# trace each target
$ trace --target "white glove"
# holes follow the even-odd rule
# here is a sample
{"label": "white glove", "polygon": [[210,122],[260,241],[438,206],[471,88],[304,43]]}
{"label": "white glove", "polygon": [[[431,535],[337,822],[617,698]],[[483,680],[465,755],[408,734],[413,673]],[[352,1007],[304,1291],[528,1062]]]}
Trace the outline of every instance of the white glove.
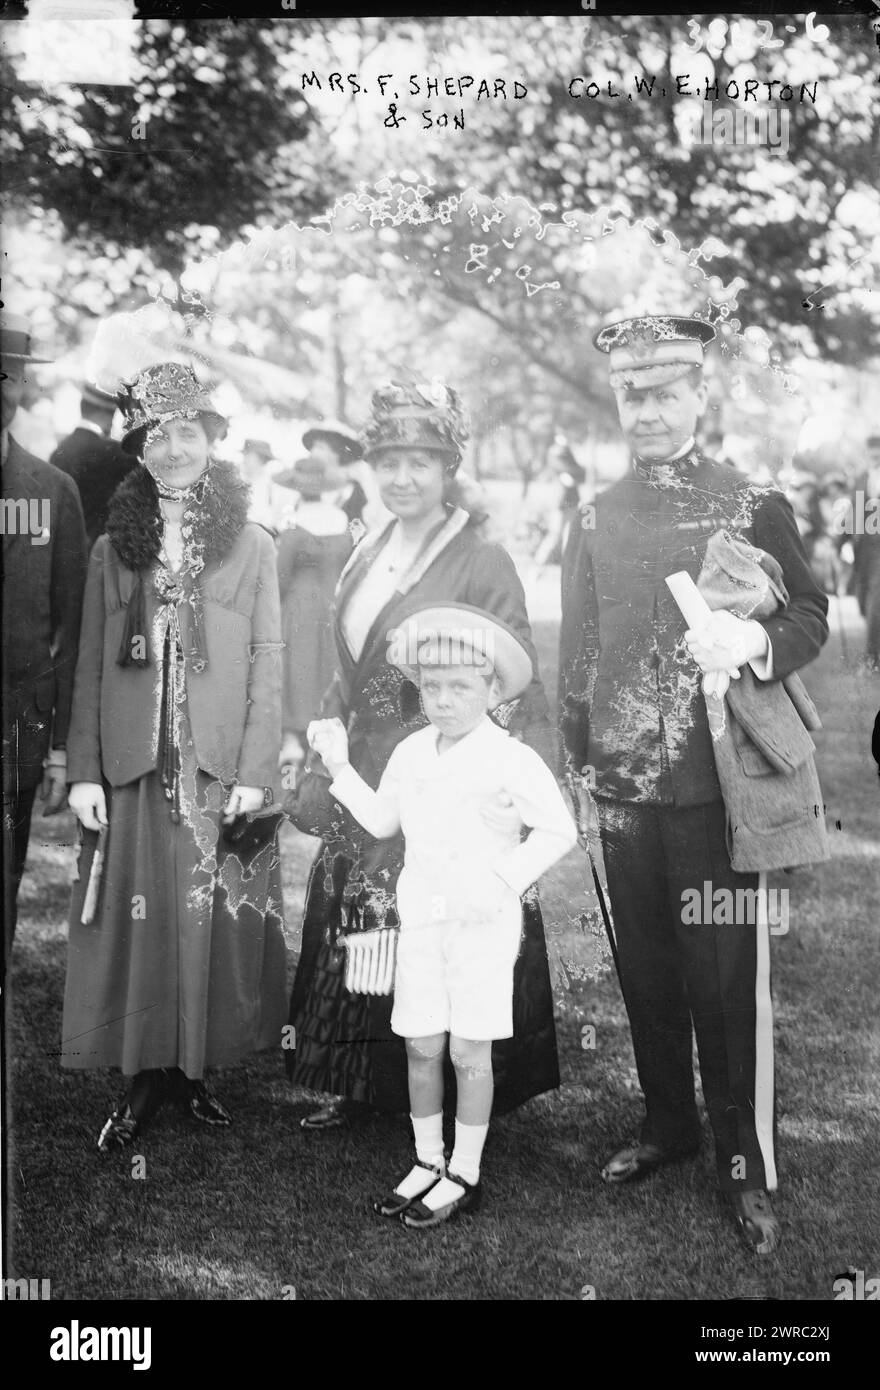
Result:
{"label": "white glove", "polygon": [[765,655],[769,641],[766,631],[757,621],[739,619],[725,610],[716,610],[700,629],[687,629],[685,638],[692,657],[703,672],[728,671],[733,679],[739,678],[739,669],[750,661]]}
{"label": "white glove", "polygon": [[222,819],[224,824],[230,824],[239,814],[254,814],[263,808],[265,794],[262,788],[242,786],[233,787],[225,807]]}
{"label": "white glove", "polygon": [[307,728],[307,739],[311,748],[317,753],[333,777],[336,777],[349,762],[349,749],[347,731],[339,718],[312,721]]}
{"label": "white glove", "polygon": [[68,804],[86,830],[99,831],[108,825],[108,821],[104,788],[100,783],[78,782],[71,785],[68,795]]}

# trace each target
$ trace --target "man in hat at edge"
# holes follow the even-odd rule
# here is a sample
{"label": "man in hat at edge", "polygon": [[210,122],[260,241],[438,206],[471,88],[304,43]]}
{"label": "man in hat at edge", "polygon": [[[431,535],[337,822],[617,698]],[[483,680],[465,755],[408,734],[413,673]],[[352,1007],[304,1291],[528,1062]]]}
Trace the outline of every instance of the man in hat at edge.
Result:
{"label": "man in hat at edge", "polygon": [[0,323],[0,366],[2,370],[2,413],[0,439],[3,504],[2,676],[4,964],[9,960],[16,921],[18,890],[26,858],[32,812],[38,787],[44,802],[43,815],[55,815],[66,804],[66,745],[86,567],[85,536],[81,506],[74,483],[56,468],[29,453],[8,433],[25,388],[27,364],[47,361],[32,354],[28,324],[21,318],[4,315]]}
{"label": "man in hat at edge", "polygon": [[[748,1245],[763,1255],[777,1248],[781,1232],[769,1195],[776,1187],[772,1020],[767,947],[757,939],[767,922],[691,925],[682,910],[694,891],[758,889],[758,874],[734,873],[727,848],[725,815],[701,685],[702,673],[750,666],[758,680],[778,681],[815,658],[827,635],[827,600],[813,580],[790,505],[777,489],[756,487],[730,467],[704,456],[694,439],[708,400],[702,360],[715,331],[701,319],[652,316],[606,326],[593,342],[609,355],[610,382],[633,463],[627,475],[601,494],[572,529],[564,558],[560,663],[560,730],[566,769],[591,787],[607,875],[618,968],[646,1110],[639,1138],[612,1154],[601,1171],[607,1184],[630,1182],[695,1154],[700,1140],[692,1061],[692,1030],[696,1032],[703,1093],[714,1136],[718,1180]],[[681,569],[697,580],[709,536],[723,528],[736,532],[780,561],[789,605],[760,624],[718,609],[700,630],[688,630],[664,580]]]}
{"label": "man in hat at edge", "polygon": [[117,405],[117,398],[87,383],[83,388],[80,407],[80,419],[71,434],[59,442],[48,461],[72,478],[78,489],[83,512],[88,550],[105,530],[109,502],[116,488],[137,463],[110,434]]}

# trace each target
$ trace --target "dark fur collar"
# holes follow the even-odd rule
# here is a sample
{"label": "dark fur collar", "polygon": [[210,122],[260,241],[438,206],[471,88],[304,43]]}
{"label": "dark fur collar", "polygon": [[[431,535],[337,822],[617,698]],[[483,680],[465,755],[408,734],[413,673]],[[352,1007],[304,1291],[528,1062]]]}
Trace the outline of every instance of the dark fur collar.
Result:
{"label": "dark fur collar", "polygon": [[[124,566],[133,571],[146,570],[157,560],[160,552],[162,529],[157,488],[149,471],[142,465],[137,465],[114,492],[108,514],[107,533],[112,546]],[[205,565],[222,560],[233,546],[246,522],[250,498],[250,488],[232,464],[216,462],[209,465],[202,490],[201,500],[190,505],[194,530],[204,544]]]}

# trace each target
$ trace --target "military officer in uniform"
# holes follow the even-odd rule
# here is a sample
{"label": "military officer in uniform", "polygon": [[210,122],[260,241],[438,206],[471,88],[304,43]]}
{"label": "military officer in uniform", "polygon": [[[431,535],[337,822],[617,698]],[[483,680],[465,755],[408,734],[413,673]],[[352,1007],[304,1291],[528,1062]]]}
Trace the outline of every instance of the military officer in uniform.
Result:
{"label": "military officer in uniform", "polygon": [[[768,924],[685,925],[682,904],[687,889],[757,889],[758,875],[733,872],[727,847],[725,816],[701,685],[703,673],[751,666],[758,681],[778,681],[816,657],[827,635],[827,601],[813,580],[790,505],[776,489],[754,486],[729,466],[712,461],[696,446],[695,433],[708,401],[702,360],[715,331],[701,319],[653,316],[614,324],[599,331],[594,345],[609,355],[610,383],[633,462],[626,476],[608,489],[572,528],[563,564],[563,603],[560,663],[560,722],[567,770],[581,776],[588,769],[606,868],[620,975],[646,1111],[639,1139],[610,1156],[601,1174],[609,1185],[629,1182],[695,1153],[700,1137],[692,1063],[692,1028],[696,1035],[703,1092],[714,1135],[719,1183],[750,1246],[763,1255],[779,1244],[779,1224],[768,1195],[775,1187],[772,1027],[766,942],[759,952],[757,936]],[[709,536],[722,528],[735,532],[780,561],[789,598],[788,606],[760,624],[717,610],[698,636],[690,632],[663,580],[683,569],[696,581]]]}

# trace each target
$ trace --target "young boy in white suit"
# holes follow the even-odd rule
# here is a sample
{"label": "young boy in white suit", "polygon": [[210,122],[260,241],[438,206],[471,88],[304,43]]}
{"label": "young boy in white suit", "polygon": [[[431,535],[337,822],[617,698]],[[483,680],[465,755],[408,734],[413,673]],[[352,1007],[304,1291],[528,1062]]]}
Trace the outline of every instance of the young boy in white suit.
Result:
{"label": "young boy in white suit", "polygon": [[[524,692],[533,677],[531,659],[514,634],[490,615],[466,605],[454,604],[419,611],[390,635],[388,660],[418,685],[428,726],[405,738],[393,752],[375,792],[349,765],[347,733],[339,720],[314,721],[307,737],[333,777],[330,791],[376,839],[404,832],[406,857],[397,888],[399,932],[391,1028],[406,1039],[411,1115],[416,1143],[416,1164],[389,1194],[372,1205],[379,1216],[398,1217],[409,1228],[429,1228],[480,1205],[480,1163],[493,1101],[492,1041],[512,1036],[513,973],[522,929],[521,894],[576,844],[576,829],[554,777],[539,755],[488,718],[488,711]],[[456,1138],[447,1173],[442,1149],[443,1064],[447,1038],[457,1083]],[[530,833],[495,828],[482,817],[481,807],[506,792]]]}

